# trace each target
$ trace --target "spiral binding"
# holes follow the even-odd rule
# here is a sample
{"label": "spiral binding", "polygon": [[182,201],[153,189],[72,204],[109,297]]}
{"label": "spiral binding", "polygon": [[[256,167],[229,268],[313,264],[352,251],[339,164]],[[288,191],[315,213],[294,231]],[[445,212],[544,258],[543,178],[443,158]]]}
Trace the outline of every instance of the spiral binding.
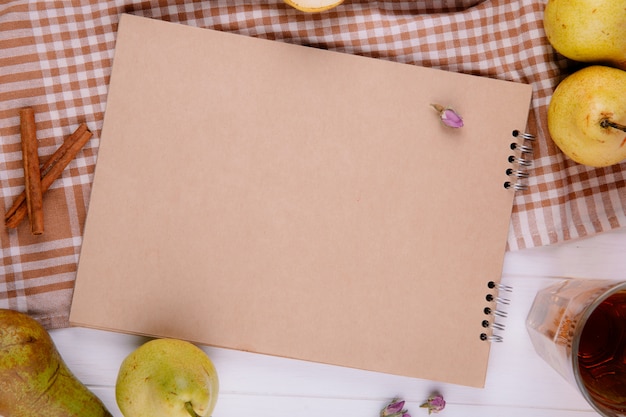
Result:
{"label": "spiral binding", "polygon": [[534,142],[536,138],[535,136],[529,133],[521,132],[518,130],[514,130],[511,135],[519,141],[510,144],[511,150],[515,151],[516,155],[509,155],[508,162],[515,166],[512,168],[508,168],[504,174],[514,179],[504,182],[504,187],[508,189],[512,189],[516,191],[523,191],[528,189],[528,185],[522,181],[529,177],[529,173],[526,169],[532,165],[532,159],[528,158],[533,152],[532,142]]}
{"label": "spiral binding", "polygon": [[503,342],[503,336],[494,332],[503,332],[506,326],[497,320],[502,319],[507,317],[507,312],[502,310],[496,309],[494,305],[510,305],[510,300],[499,295],[504,292],[512,293],[513,287],[495,282],[490,280],[487,284],[487,289],[488,291],[484,299],[492,305],[484,307],[483,313],[486,317],[481,322],[481,327],[485,329],[484,331],[480,333],[480,340],[490,342]]}

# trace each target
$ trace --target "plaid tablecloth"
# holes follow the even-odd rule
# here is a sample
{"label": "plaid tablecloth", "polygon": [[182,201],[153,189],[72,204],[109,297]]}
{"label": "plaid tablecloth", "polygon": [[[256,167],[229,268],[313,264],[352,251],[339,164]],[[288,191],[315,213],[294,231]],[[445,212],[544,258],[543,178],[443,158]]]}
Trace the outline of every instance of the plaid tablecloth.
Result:
{"label": "plaid tablecloth", "polygon": [[545,0],[448,0],[386,1],[347,0],[339,7],[323,14],[304,14],[284,5],[280,0],[250,1],[224,0],[185,1],[71,0],[17,0],[0,3],[0,192],[6,211],[23,188],[18,109],[27,105],[35,108],[41,159],[51,154],[80,123],[85,121],[95,135],[45,195],[46,232],[40,236],[31,236],[27,220],[16,230],[1,230],[0,307],[28,312],[50,328],[67,327],[69,310],[104,113],[119,16],[128,13],[290,43],[303,44],[347,53],[532,84],[534,88],[528,131],[538,136],[529,191],[516,193],[507,250],[552,244],[605,231],[626,225],[626,163],[600,170],[577,165],[557,151],[546,128],[546,108],[554,88],[562,77],[576,69],[577,65],[560,57],[548,44],[541,25]]}

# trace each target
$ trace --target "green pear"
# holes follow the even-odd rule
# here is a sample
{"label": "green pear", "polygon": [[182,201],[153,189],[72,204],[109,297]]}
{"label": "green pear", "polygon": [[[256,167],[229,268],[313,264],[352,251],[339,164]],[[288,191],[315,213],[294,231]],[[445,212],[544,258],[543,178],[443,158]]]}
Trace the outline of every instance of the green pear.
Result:
{"label": "green pear", "polygon": [[176,339],[165,338],[148,341],[129,354],[121,364],[116,384],[116,399],[121,412],[126,417],[205,417],[211,414],[216,404],[219,390],[218,375],[212,362],[203,350],[191,343]]}
{"label": "green pear", "polygon": [[626,0],[548,0],[544,12],[544,28],[547,38],[556,51],[568,58],[576,61],[610,65],[626,69]]}
{"label": "green pear", "polygon": [[41,324],[26,314],[11,310],[0,309],[0,415],[10,417],[111,417],[103,403],[74,376],[63,361],[50,336]]}
{"label": "green pear", "polygon": [[564,79],[556,88],[549,104],[547,118],[549,132],[554,142],[565,154],[578,163],[595,167],[603,167],[613,165],[626,159],[626,71],[610,67],[595,65],[578,70]]}

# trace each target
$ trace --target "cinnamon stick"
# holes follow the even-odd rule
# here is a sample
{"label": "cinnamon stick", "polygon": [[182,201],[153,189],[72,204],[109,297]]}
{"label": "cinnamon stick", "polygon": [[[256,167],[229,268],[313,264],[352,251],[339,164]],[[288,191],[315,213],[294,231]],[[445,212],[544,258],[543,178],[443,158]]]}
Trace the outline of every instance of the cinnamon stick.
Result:
{"label": "cinnamon stick", "polygon": [[[92,135],[85,124],[81,124],[64,142],[46,162],[42,166],[40,170],[42,193],[46,192],[54,181],[58,178],[66,167],[75,157],[82,147],[88,142]],[[14,228],[18,226],[27,214],[26,196],[23,192],[14,201],[12,206],[5,215],[5,225],[9,228]]]}
{"label": "cinnamon stick", "polygon": [[31,228],[31,233],[35,235],[41,235],[44,229],[42,192],[38,153],[38,144],[36,134],[36,127],[34,114],[34,110],[31,107],[20,109],[20,126],[25,189],[26,205]]}

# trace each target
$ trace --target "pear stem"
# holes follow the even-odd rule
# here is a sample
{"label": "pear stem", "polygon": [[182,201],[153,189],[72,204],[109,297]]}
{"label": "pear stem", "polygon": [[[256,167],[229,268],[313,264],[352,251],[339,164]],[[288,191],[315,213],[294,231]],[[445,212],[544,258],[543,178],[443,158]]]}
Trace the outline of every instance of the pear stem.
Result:
{"label": "pear stem", "polygon": [[601,127],[606,128],[612,127],[613,128],[626,132],[626,125],[622,125],[611,121],[607,119],[603,119],[600,123]]}
{"label": "pear stem", "polygon": [[186,402],[185,404],[185,408],[188,413],[189,413],[191,417],[200,417],[194,410],[192,405],[191,402]]}

